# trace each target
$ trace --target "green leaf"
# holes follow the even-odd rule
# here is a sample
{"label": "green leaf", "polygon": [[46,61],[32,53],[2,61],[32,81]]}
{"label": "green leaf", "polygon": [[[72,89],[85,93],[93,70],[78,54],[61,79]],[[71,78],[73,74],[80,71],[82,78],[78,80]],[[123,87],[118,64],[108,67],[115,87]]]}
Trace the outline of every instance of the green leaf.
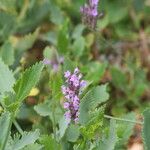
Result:
{"label": "green leaf", "polygon": [[50,83],[50,87],[52,91],[52,94],[53,98],[57,99],[61,99],[60,98],[62,94],[61,91],[61,87],[63,83],[62,78],[62,74],[59,72],[58,72],[54,74],[51,74]]}
{"label": "green leaf", "polygon": [[3,10],[10,12],[15,12],[15,1],[17,0],[0,0],[0,9]]}
{"label": "green leaf", "polygon": [[63,68],[63,70],[64,72],[68,70],[73,71],[73,70],[76,66],[76,65],[72,60],[67,57],[66,57],[64,61]]}
{"label": "green leaf", "polygon": [[0,58],[0,93],[3,94],[4,92],[8,92],[12,91],[12,88],[15,82],[15,80],[13,74],[9,69],[7,65],[6,66]]}
{"label": "green leaf", "polygon": [[109,16],[106,14],[102,19],[98,20],[97,25],[99,29],[100,27],[100,30],[102,30],[107,27],[107,26],[109,23]]}
{"label": "green leaf", "polygon": [[[118,120],[117,125],[117,133],[118,139],[117,143],[115,147],[115,150],[119,150],[118,149],[126,144],[127,144],[128,141],[130,137],[133,133],[134,130],[133,129],[135,125],[134,123],[124,122],[119,122]],[[134,121],[136,121],[136,117],[135,113],[129,113],[120,117],[122,117],[122,118]]]}
{"label": "green leaf", "polygon": [[93,138],[97,133],[97,131],[101,130],[101,129],[103,126],[104,110],[105,106],[101,107],[97,109],[96,107],[95,111],[94,109],[90,115],[90,118],[93,118],[91,119],[90,120],[86,126],[82,126],[80,130],[85,139],[89,139],[87,140],[93,139]]}
{"label": "green leaf", "polygon": [[0,42],[8,38],[8,36],[12,34],[13,33],[16,26],[16,16],[14,14],[2,11],[0,11],[0,20],[1,18],[0,25]]}
{"label": "green leaf", "polygon": [[68,126],[68,124],[64,116],[63,116],[59,123],[59,135],[61,139],[65,134],[66,130]]}
{"label": "green leaf", "polygon": [[93,82],[94,83],[96,83],[100,81],[104,74],[106,70],[107,64],[106,63],[102,64],[98,62],[93,62],[89,64],[86,68],[86,72],[88,72],[86,76],[86,79]]}
{"label": "green leaf", "polygon": [[14,61],[14,48],[13,48],[11,43],[7,41],[8,42],[5,42],[2,46],[0,50],[1,50],[0,56],[1,54],[2,60],[3,60],[5,64],[10,65],[12,65]]}
{"label": "green leaf", "polygon": [[51,115],[52,111],[51,113],[51,109],[46,103],[43,103],[39,104],[35,106],[34,105],[34,110],[41,116],[45,116],[43,117]]}
{"label": "green leaf", "polygon": [[11,116],[9,112],[6,112],[2,114],[0,118],[0,150],[6,149],[5,148],[6,144],[8,139],[9,133],[11,129]]}
{"label": "green leaf", "polygon": [[35,32],[31,33],[28,34],[21,38],[20,38],[15,47],[15,49],[16,49],[20,52],[22,52],[29,49],[30,48],[31,48],[35,41],[38,35],[39,31],[39,29],[36,29]]}
{"label": "green leaf", "polygon": [[82,56],[83,53],[85,48],[85,41],[84,37],[81,36],[79,37],[74,41],[73,46],[73,52],[76,57],[78,57]]}
{"label": "green leaf", "polygon": [[144,123],[142,133],[143,139],[145,150],[149,150],[150,148],[150,109],[146,109],[143,114],[144,118]]}
{"label": "green leaf", "polygon": [[100,104],[108,100],[109,96],[106,90],[107,86],[107,84],[99,86],[93,88],[88,92],[87,92],[85,96],[81,99],[80,108],[79,122],[82,124],[85,124],[90,120],[89,116],[90,118],[90,110],[91,112],[93,108],[94,109]]}
{"label": "green leaf", "polygon": [[61,54],[65,54],[67,51],[69,41],[68,32],[68,22],[67,20],[61,28],[59,32],[57,42],[58,50]]}
{"label": "green leaf", "polygon": [[44,150],[56,150],[54,149],[58,150],[62,150],[60,145],[55,141],[56,140],[51,137],[52,136],[45,135],[41,137],[40,140],[39,140],[42,145],[44,145]]}
{"label": "green leaf", "polygon": [[111,121],[110,119],[110,126],[109,133],[108,137],[103,138],[98,147],[98,149],[103,150],[114,150],[116,142],[117,142],[116,126],[116,121],[112,119]]}
{"label": "green leaf", "polygon": [[49,5],[51,13],[50,12],[50,17],[51,21],[57,25],[61,25],[63,23],[64,19],[62,12],[60,8],[61,7],[57,7],[59,6],[55,5],[53,1],[50,1],[50,5]]}
{"label": "green leaf", "polygon": [[53,47],[48,47],[48,46],[44,49],[43,54],[45,59],[46,58],[52,61],[53,60],[57,60],[58,54],[55,48]]}
{"label": "green leaf", "polygon": [[116,68],[112,68],[111,71],[112,79],[112,83],[118,88],[123,90],[124,92],[124,88],[125,89],[127,84],[127,80],[126,75],[122,72],[120,72],[122,71]]}
{"label": "green leaf", "polygon": [[32,88],[36,85],[40,78],[41,73],[44,66],[42,62],[38,62],[40,63],[37,63],[25,71],[17,82],[14,87],[14,89],[16,93],[16,97],[17,101],[21,101],[25,99],[28,95]]}
{"label": "green leaf", "polygon": [[34,130],[36,131],[28,132],[24,132],[21,138],[17,137],[18,138],[14,139],[13,143],[11,145],[12,149],[15,150],[20,150],[26,146],[30,144],[32,144],[38,139],[40,135],[39,130]]}
{"label": "green leaf", "polygon": [[[128,10],[126,6],[125,2],[126,1],[122,2],[118,0],[116,2],[112,2],[112,1],[108,4],[110,5],[105,6],[107,7],[107,13],[109,18],[109,22],[112,23],[116,23],[123,19],[124,19],[124,16],[125,18],[128,13]],[[124,7],[121,6],[124,5]]]}
{"label": "green leaf", "polygon": [[39,144],[35,143],[36,144],[32,144],[25,146],[27,147],[20,149],[23,150],[43,150],[43,146]]}
{"label": "green leaf", "polygon": [[78,39],[82,34],[82,33],[85,28],[86,27],[82,24],[80,24],[76,26],[72,34],[72,38],[74,39]]}
{"label": "green leaf", "polygon": [[76,142],[80,134],[79,129],[80,128],[76,125],[71,124],[71,126],[70,124],[66,132],[66,139],[71,142]]}

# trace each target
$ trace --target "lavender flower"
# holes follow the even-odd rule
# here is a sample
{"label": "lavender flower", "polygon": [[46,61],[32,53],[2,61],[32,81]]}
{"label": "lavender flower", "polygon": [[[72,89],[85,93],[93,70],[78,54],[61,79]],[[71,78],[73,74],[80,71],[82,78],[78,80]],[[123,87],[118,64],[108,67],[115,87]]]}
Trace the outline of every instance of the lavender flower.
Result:
{"label": "lavender flower", "polygon": [[55,59],[57,58],[50,59],[52,60],[45,58],[44,57],[43,63],[46,65],[51,65],[52,68],[54,72],[57,72],[59,68],[59,65],[63,63],[64,59],[63,57],[58,57],[60,58]]}
{"label": "lavender flower", "polygon": [[75,122],[76,123],[78,123],[79,117],[79,109],[80,99],[79,97],[83,88],[86,86],[86,81],[82,80],[81,81],[82,75],[77,67],[76,69],[75,67],[74,73],[69,72],[71,71],[66,71],[64,74],[65,79],[66,77],[66,84],[68,85],[64,86],[64,85],[60,88],[62,88],[62,92],[64,95],[66,99],[66,101],[64,103],[64,109],[66,109],[65,117],[68,122],[70,123],[71,120]]}
{"label": "lavender flower", "polygon": [[94,30],[96,27],[97,21],[99,14],[97,8],[98,10],[98,6],[99,0],[89,0],[88,2],[90,3],[86,4],[80,8],[80,11],[82,15],[82,19],[83,23],[89,27],[90,28]]}

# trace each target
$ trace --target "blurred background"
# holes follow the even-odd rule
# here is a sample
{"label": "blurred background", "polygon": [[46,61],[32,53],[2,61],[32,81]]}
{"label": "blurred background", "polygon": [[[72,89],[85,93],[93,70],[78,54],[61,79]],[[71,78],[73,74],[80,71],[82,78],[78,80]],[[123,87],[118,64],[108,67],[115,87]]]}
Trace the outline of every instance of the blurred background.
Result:
{"label": "blurred background", "polygon": [[[85,0],[0,0],[0,56],[7,65],[13,70],[15,74],[35,63],[36,61],[43,60],[45,55],[47,55],[45,49],[48,45],[55,49],[58,56],[67,58],[68,63],[71,61],[80,66],[81,70],[85,75],[86,80],[93,81],[94,85],[109,82],[109,87],[110,99],[107,106],[106,113],[112,115],[119,117],[127,113],[132,120],[132,112],[134,112],[135,116],[138,120],[141,120],[141,115],[144,109],[150,105],[149,101],[150,99],[150,47],[150,0],[100,0],[99,7],[99,12],[103,12],[103,16],[98,20],[97,25],[96,34],[88,29],[82,24],[81,19],[80,8],[85,2]],[[48,95],[50,91],[47,84],[48,80],[47,74],[43,73],[42,79],[37,87],[31,91],[30,95],[26,100],[18,117],[18,119],[24,128],[27,129],[33,125],[42,128],[47,127],[46,120],[43,126],[39,123],[41,120],[34,110],[33,106],[44,100]],[[122,147],[128,147],[128,149],[142,150],[141,130],[141,126],[137,126],[133,127],[129,125],[124,134],[127,136],[121,142],[127,144],[122,144]],[[129,136],[131,140],[127,140]],[[118,146],[118,150],[122,150]]]}

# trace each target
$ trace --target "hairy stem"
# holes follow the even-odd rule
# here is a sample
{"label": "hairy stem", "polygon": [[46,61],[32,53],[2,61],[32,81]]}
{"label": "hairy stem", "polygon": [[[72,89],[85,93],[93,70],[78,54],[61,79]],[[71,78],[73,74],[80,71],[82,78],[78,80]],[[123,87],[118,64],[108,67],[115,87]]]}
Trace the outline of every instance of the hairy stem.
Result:
{"label": "hairy stem", "polygon": [[16,120],[14,120],[13,123],[20,134],[23,135],[23,130],[22,129]]}
{"label": "hairy stem", "polygon": [[121,121],[133,123],[143,125],[143,122],[130,120],[116,117],[111,116],[107,115],[104,115],[104,117],[110,119],[114,119],[118,121]]}

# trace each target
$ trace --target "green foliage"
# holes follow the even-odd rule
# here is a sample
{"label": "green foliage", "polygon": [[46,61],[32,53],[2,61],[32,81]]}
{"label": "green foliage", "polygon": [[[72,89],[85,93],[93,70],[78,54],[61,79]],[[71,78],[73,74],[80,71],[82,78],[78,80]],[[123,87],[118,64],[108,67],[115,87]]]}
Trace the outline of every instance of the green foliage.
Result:
{"label": "green foliage", "polygon": [[11,149],[16,150],[22,150],[24,148],[28,149],[27,148],[26,146],[29,145],[28,147],[31,149],[31,147],[35,147],[35,145],[30,145],[30,144],[32,144],[38,139],[40,135],[39,130],[35,130],[35,131],[28,132],[24,132],[21,137],[20,139],[20,136],[16,135],[16,138],[15,136],[12,142],[8,147]]}
{"label": "green foliage", "polygon": [[0,53],[1,57],[5,64],[10,65],[12,65],[14,62],[14,49],[12,45],[9,41],[6,41],[2,46],[0,50]]}
{"label": "green foliage", "polygon": [[21,101],[25,99],[28,95],[31,89],[36,85],[39,80],[41,72],[44,66],[43,65],[41,61],[40,63],[38,63],[33,66],[25,71],[17,82],[14,87],[14,89],[16,93],[16,99],[17,101]]}
{"label": "green foliage", "polygon": [[47,116],[51,115],[52,111],[51,113],[51,109],[46,103],[42,103],[37,105],[34,107],[34,109],[39,115],[44,117]]}
{"label": "green foliage", "polygon": [[127,87],[123,87],[127,84],[127,79],[125,74],[118,69],[116,68],[112,68],[111,70],[112,80],[113,84],[120,89],[125,90],[123,89]]}
{"label": "green foliage", "polygon": [[42,150],[43,148],[43,146],[39,144],[35,143],[36,144],[30,144],[20,150]]}
{"label": "green foliage", "polygon": [[143,139],[145,150],[149,150],[150,148],[149,141],[150,143],[150,130],[149,126],[150,120],[150,109],[146,109],[143,114],[144,118],[144,122],[143,129],[142,133]]}
{"label": "green foliage", "polygon": [[53,98],[58,99],[62,96],[60,95],[62,95],[60,89],[61,91],[62,81],[62,74],[60,73],[54,73],[56,74],[51,74],[50,80],[50,84],[49,84],[51,89]]}
{"label": "green foliage", "polygon": [[68,126],[68,124],[64,116],[63,116],[60,121],[59,124],[59,135],[61,139],[65,134],[66,130]]}
{"label": "green foliage", "polygon": [[50,20],[57,25],[59,25],[63,23],[64,19],[62,12],[60,8],[61,7],[59,7],[54,3],[56,2],[50,1],[50,13],[51,11],[50,16]]}
{"label": "green foliage", "polygon": [[3,92],[8,92],[12,91],[12,88],[15,82],[15,81],[12,71],[9,70],[8,66],[4,64],[4,63],[0,58],[0,93],[3,94],[5,93]]}
{"label": "green foliage", "polygon": [[68,27],[68,21],[64,22],[64,23],[60,28],[57,41],[58,50],[60,54],[66,54],[69,42]]}
{"label": "green foliage", "polygon": [[[150,29],[149,25],[150,19],[150,5],[149,0],[101,0],[98,5],[99,13],[103,12],[103,16],[97,19],[97,27],[95,31],[89,30],[86,25],[83,25],[80,11],[80,7],[88,2],[84,0],[77,1],[69,0],[0,0],[0,116],[0,150],[84,150],[121,150],[126,149],[131,135],[136,138],[136,134],[133,132],[136,120],[135,111],[137,116],[149,105],[149,83],[150,79],[149,62],[149,43]],[[75,67],[79,68],[88,84],[80,96],[80,106],[79,125],[72,122],[68,124],[64,116],[63,104],[65,100],[61,91],[61,86],[64,80],[63,76],[64,72],[68,70],[73,71]],[[149,150],[149,120],[150,112],[148,108],[143,114],[144,118],[143,129],[142,133],[145,149]],[[114,119],[109,122],[104,113],[132,121],[116,121]],[[36,61],[40,61],[46,58],[54,64],[58,64],[58,69],[55,70],[53,64],[48,64],[44,67],[43,62],[36,63]],[[36,86],[36,94],[31,96],[29,93]],[[60,58],[64,58],[64,61],[60,62]],[[37,87],[36,85],[40,78],[41,79]],[[107,82],[111,83],[107,88]],[[23,133],[22,129],[28,131]]]}
{"label": "green foliage", "polygon": [[56,150],[61,150],[61,146],[55,141],[56,140],[51,137],[51,136],[45,135],[40,138],[40,142],[44,147],[45,150],[53,150],[58,149]]}
{"label": "green foliage", "polygon": [[94,88],[93,88],[88,92],[86,94],[81,100],[80,107],[80,111],[79,122],[84,125],[85,124],[89,121],[90,117],[90,111],[94,111],[92,110],[96,109],[96,107],[102,103],[106,102],[108,100],[109,96],[106,90],[107,86],[108,85],[100,85],[102,86],[98,86]]}
{"label": "green foliage", "polygon": [[73,46],[73,50],[74,54],[77,58],[83,55],[83,54],[85,47],[85,41],[84,37],[81,36],[79,37],[74,41]]}
{"label": "green foliage", "polygon": [[[124,148],[127,143],[130,137],[133,133],[133,129],[135,125],[134,123],[124,122],[117,122],[117,129],[116,133],[117,131],[118,140],[115,147],[115,150],[121,149],[123,146]],[[136,121],[136,118],[135,113],[129,113],[126,115],[122,116],[122,118],[134,121]]]}
{"label": "green foliage", "polygon": [[116,121],[114,120],[110,120],[110,127],[108,136],[104,137],[104,139],[103,137],[101,142],[100,140],[99,146],[96,148],[103,150],[114,150],[116,142],[117,142],[116,126]]}
{"label": "green foliage", "polygon": [[104,74],[106,70],[107,64],[103,63],[105,64],[102,64],[98,62],[95,62],[91,63],[85,67],[86,71],[89,71],[86,76],[86,79],[92,81],[94,83],[98,83],[100,81]]}
{"label": "green foliage", "polygon": [[76,142],[76,141],[78,138],[80,134],[79,129],[79,127],[75,125],[71,125],[73,124],[69,125],[69,126],[66,132],[66,139],[71,142]]}
{"label": "green foliage", "polygon": [[78,39],[82,34],[85,27],[84,25],[81,24],[77,25],[74,29],[74,30],[72,34],[72,38],[74,39]]}
{"label": "green foliage", "polygon": [[19,40],[15,46],[15,49],[19,52],[17,53],[21,52],[20,53],[25,51],[26,50],[27,50],[32,47],[37,37],[38,37],[39,29],[38,29],[36,30],[35,31],[35,32],[28,34],[21,38]]}

